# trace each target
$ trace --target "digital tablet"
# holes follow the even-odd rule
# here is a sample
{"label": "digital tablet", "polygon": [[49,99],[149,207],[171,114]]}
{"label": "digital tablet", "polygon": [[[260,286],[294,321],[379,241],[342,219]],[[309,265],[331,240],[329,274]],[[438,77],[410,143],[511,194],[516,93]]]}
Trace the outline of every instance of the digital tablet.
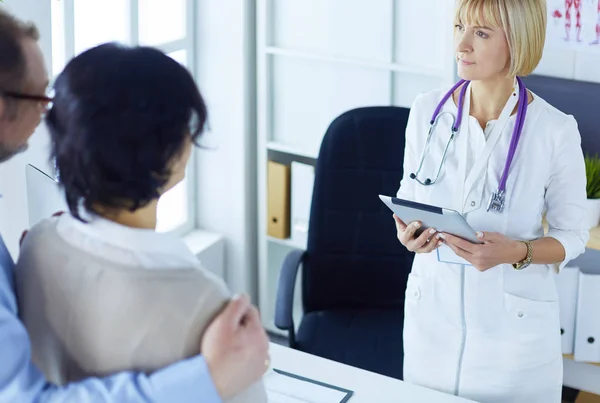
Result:
{"label": "digital tablet", "polygon": [[476,237],[476,231],[472,229],[461,214],[454,210],[419,203],[383,195],[379,195],[380,199],[406,224],[415,221],[419,221],[423,224],[417,232],[417,237],[425,228],[433,228],[440,232],[445,232],[459,237],[474,243],[480,244],[484,243]]}

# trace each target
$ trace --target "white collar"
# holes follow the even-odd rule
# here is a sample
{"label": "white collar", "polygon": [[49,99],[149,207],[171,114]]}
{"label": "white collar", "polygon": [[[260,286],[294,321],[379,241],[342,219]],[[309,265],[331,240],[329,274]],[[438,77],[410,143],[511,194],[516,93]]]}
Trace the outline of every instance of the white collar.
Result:
{"label": "white collar", "polygon": [[[141,229],[124,226],[96,215],[88,215],[81,216],[88,222],[84,223],[67,213],[57,218],[57,231],[67,242],[88,252],[94,252],[92,245],[98,245],[103,249],[115,251],[114,258],[121,261],[117,256],[122,254],[116,252],[126,252],[138,256],[142,255],[148,258],[154,258],[156,262],[156,268],[183,267],[189,268],[198,266],[199,262],[197,258],[180,238],[170,233],[162,233],[149,229]],[[112,256],[104,256],[110,259]],[[146,262],[150,259],[142,259]]]}

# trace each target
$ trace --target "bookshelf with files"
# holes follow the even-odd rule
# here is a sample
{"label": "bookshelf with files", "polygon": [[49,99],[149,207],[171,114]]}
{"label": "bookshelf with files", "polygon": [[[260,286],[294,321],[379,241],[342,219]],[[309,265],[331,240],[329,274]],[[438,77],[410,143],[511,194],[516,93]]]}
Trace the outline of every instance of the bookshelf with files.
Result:
{"label": "bookshelf with files", "polygon": [[[310,166],[314,166],[324,133],[331,122],[344,111],[363,106],[386,105],[410,107],[416,95],[422,92],[452,84],[455,78],[455,67],[452,42],[452,11],[455,0],[440,0],[439,7],[431,8],[427,3],[408,0],[383,0],[375,2],[368,0],[257,0],[256,26],[257,30],[257,157],[258,275],[259,307],[263,324],[269,332],[285,335],[274,324],[276,296],[281,265],[287,253],[295,248],[304,249],[307,241],[292,237],[294,230],[306,231],[306,223],[294,223],[293,204],[302,205],[303,216],[310,207],[306,205],[307,195],[311,194]],[[302,313],[300,301],[301,269],[296,284],[294,317],[297,326]],[[275,223],[270,215],[269,200],[281,200],[277,207],[282,218]],[[286,228],[279,228],[278,236],[269,236],[271,225],[289,225],[289,236]],[[422,28],[419,17],[426,14],[429,21],[426,31]],[[294,177],[304,177],[299,185],[294,183]],[[291,192],[296,184],[305,191]],[[279,190],[278,199],[268,188]],[[269,183],[280,183],[282,177],[285,184],[278,186]],[[298,192],[305,196],[298,200]]]}

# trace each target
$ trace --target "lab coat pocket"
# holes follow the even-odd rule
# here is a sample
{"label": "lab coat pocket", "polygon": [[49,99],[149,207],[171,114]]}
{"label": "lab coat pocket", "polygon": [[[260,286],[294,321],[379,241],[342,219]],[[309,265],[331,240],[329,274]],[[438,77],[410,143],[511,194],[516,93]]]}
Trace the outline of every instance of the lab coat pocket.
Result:
{"label": "lab coat pocket", "polygon": [[406,300],[406,304],[409,305],[409,304],[416,305],[420,303],[427,303],[427,299],[432,302],[433,295],[433,291],[434,277],[426,277],[413,274],[415,273],[410,273],[407,280],[406,295],[405,293]]}
{"label": "lab coat pocket", "polygon": [[404,373],[404,379],[413,382],[418,382],[428,378],[429,371],[429,367],[424,364],[424,358],[430,357],[431,353],[431,336],[436,334],[434,329],[435,323],[433,311],[434,307],[434,277],[424,277],[417,275],[414,272],[409,274],[407,282],[405,297],[405,314],[403,326],[403,335],[404,355],[403,359]]}
{"label": "lab coat pocket", "polygon": [[405,341],[409,341],[416,338],[417,339],[424,334],[429,334],[430,329],[435,325],[434,319],[438,314],[436,311],[436,297],[434,294],[434,277],[423,277],[411,273],[408,278],[405,297],[405,308],[404,329]]}
{"label": "lab coat pocket", "polygon": [[505,349],[503,353],[507,366],[517,369],[530,368],[546,364],[556,359],[560,354],[560,340],[558,306],[558,301],[538,301],[508,293],[504,293],[505,320],[503,336]]}
{"label": "lab coat pocket", "polygon": [[560,328],[554,325],[558,322],[558,301],[538,301],[505,292],[504,297],[505,310],[508,316],[508,321],[507,325],[521,334],[540,334],[550,329],[555,330]]}

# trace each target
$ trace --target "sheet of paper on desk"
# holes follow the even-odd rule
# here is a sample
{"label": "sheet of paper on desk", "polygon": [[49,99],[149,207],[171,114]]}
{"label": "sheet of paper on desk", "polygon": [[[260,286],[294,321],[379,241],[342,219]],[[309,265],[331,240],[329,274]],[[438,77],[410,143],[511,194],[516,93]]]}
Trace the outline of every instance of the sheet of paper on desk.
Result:
{"label": "sheet of paper on desk", "polygon": [[340,391],[285,375],[280,374],[274,371],[269,371],[264,378],[269,403],[338,403],[343,402],[347,395],[346,392]]}

